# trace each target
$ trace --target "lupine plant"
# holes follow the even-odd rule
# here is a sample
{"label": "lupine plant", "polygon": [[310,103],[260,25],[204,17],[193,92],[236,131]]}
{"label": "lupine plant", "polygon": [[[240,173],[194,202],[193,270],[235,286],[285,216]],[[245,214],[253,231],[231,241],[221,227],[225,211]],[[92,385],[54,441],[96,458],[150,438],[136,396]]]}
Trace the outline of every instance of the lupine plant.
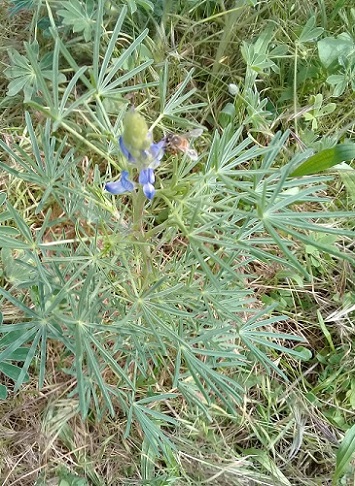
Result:
{"label": "lupine plant", "polygon": [[[85,41],[92,42],[92,59],[82,66],[76,45],[63,42],[58,16],[65,19],[64,28],[72,23],[63,8],[55,15],[48,2],[46,11],[53,48],[46,72],[41,69],[42,56],[37,43],[27,43],[24,79],[13,66],[6,72],[9,78],[16,76],[18,91],[11,82],[9,96],[23,92],[26,103],[26,140],[0,140],[1,154],[0,167],[7,175],[9,185],[34,194],[34,208],[23,213],[10,193],[1,192],[0,243],[4,265],[0,291],[4,316],[0,328],[0,371],[15,385],[0,384],[1,399],[5,399],[9,390],[17,392],[28,379],[36,377],[39,390],[51,382],[46,360],[50,345],[56,342],[64,357],[58,367],[73,383],[69,395],[83,420],[94,414],[100,420],[106,413],[126,415],[125,439],[138,427],[142,435],[142,456],[153,463],[160,454],[171,463],[176,452],[175,431],[190,427],[169,410],[189,406],[206,422],[212,421],[213,411],[233,417],[242,401],[250,374],[262,367],[282,381],[292,377],[292,367],[284,368],[282,358],[299,361],[303,357],[296,344],[305,340],[302,334],[290,331],[289,320],[273,306],[263,307],[250,285],[256,264],[272,265],[283,277],[302,285],[311,280],[310,269],[300,260],[300,248],[311,244],[333,261],[350,258],[346,249],[355,236],[352,228],[339,230],[334,223],[349,214],[336,209],[327,193],[328,176],[291,177],[292,172],[312,155],[310,150],[293,155],[286,149],[291,132],[277,132],[263,147],[233,123],[196,141],[200,152],[198,160],[166,152],[165,133],[196,126],[202,104],[196,97],[196,89],[190,87],[194,72],[187,72],[172,95],[168,94],[169,68],[167,63],[156,64],[145,43],[149,30],[144,30],[124,48],[118,40],[126,21],[127,9],[122,7],[116,20],[104,16],[104,1],[100,0],[90,10],[83,25]],[[332,245],[311,236],[319,233],[332,236]],[[133,93],[138,98],[133,109],[125,96]],[[12,53],[12,62],[24,61],[18,54]]]}

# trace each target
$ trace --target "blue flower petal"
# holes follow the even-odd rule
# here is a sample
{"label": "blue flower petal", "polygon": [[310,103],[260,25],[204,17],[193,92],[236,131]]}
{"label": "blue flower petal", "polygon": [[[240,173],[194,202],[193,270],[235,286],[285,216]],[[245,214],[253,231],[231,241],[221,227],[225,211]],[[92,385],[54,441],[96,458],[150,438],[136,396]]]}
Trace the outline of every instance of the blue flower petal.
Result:
{"label": "blue flower petal", "polygon": [[166,144],[165,139],[162,139],[162,140],[156,143],[152,143],[150,147],[150,152],[155,161],[160,161],[164,155],[165,151],[165,148]]}
{"label": "blue flower petal", "polygon": [[151,143],[149,149],[144,151],[144,157],[149,159],[148,160],[149,167],[154,169],[160,165],[160,161],[164,155],[166,143],[164,139],[162,139],[162,140],[156,143]]}
{"label": "blue flower petal", "polygon": [[134,189],[134,185],[128,178],[128,171],[123,171],[121,175],[121,178],[116,182],[109,182],[105,184],[105,190],[115,195],[125,193],[123,192],[131,191]]}
{"label": "blue flower petal", "polygon": [[143,185],[146,184],[154,184],[155,180],[154,170],[151,168],[141,169],[139,176],[139,183]]}
{"label": "blue flower petal", "polygon": [[143,191],[146,197],[151,200],[154,196],[156,191],[153,185],[149,183],[145,183],[147,184],[143,184]]}
{"label": "blue flower petal", "polygon": [[154,185],[155,179],[154,170],[151,168],[141,169],[139,176],[139,183],[142,185],[144,194],[148,199],[152,199],[154,197],[155,193],[156,192],[153,183]]}
{"label": "blue flower petal", "polygon": [[115,195],[124,193],[126,190],[123,186],[120,180],[116,182],[112,182],[106,183],[104,187],[106,191],[110,192],[110,193]]}
{"label": "blue flower petal", "polygon": [[119,136],[119,142],[120,148],[123,154],[128,160],[128,161],[133,163],[137,161],[136,160],[129,151],[125,145],[123,139],[122,135],[120,138]]}
{"label": "blue flower petal", "polygon": [[134,185],[132,181],[129,180],[129,175],[128,171],[122,171],[121,176],[121,181],[123,186],[125,187],[127,191],[131,191],[134,189]]}

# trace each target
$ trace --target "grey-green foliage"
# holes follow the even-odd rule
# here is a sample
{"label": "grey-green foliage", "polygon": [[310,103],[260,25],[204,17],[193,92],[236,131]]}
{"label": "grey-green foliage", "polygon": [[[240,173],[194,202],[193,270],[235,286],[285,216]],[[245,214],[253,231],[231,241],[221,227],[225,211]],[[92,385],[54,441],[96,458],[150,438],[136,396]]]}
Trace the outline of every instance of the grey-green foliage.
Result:
{"label": "grey-green foliage", "polygon": [[328,73],[327,82],[332,88],[332,94],[334,97],[338,97],[342,95],[347,87],[350,86],[353,92],[355,89],[355,41],[353,37],[345,31],[336,37],[326,37],[317,42],[319,58],[323,66]]}
{"label": "grey-green foliage", "polygon": [[[47,86],[45,80],[51,80],[53,73],[53,53],[48,53],[39,60],[39,46],[37,40],[30,43],[25,43],[26,56],[22,55],[15,49],[9,49],[9,56],[11,64],[5,71],[6,76],[10,79],[7,95],[11,97],[16,95],[23,90],[25,101],[29,101],[40,89]],[[67,80],[63,73],[58,73],[57,82],[57,88]]]}
{"label": "grey-green foliage", "polygon": [[[72,393],[84,418],[94,406],[100,417],[108,410],[113,415],[118,405],[127,418],[126,436],[137,422],[154,454],[175,448],[163,429],[182,425],[166,413],[166,401],[184,400],[210,418],[210,408],[215,402],[232,414],[242,398],[245,375],[258,363],[286,378],[285,372],[275,363],[279,353],[302,357],[287,341],[300,341],[302,337],[277,332],[277,323],[284,320],[271,309],[259,309],[247,284],[253,277],[248,264],[260,261],[288,268],[307,280],[309,274],[298,256],[297,245],[310,243],[340,259],[347,255],[310,238],[313,231],[337,235],[342,245],[354,232],[332,228],[334,218],[346,217],[347,213],[327,211],[328,198],[318,196],[326,187],[326,178],[314,176],[304,180],[289,178],[291,171],[310,155],[306,152],[285,163],[283,151],[289,134],[276,134],[269,146],[261,148],[228,125],[222,135],[214,133],[203,164],[184,158],[173,172],[163,165],[157,172],[160,177],[158,194],[152,205],[146,208],[142,240],[132,230],[131,199],[119,197],[114,201],[101,190],[108,176],[124,163],[117,149],[117,139],[125,106],[124,93],[158,87],[162,96],[161,114],[156,123],[162,126],[165,118],[185,126],[184,112],[198,109],[200,104],[190,102],[193,90],[188,91],[189,75],[172,96],[167,95],[167,66],[156,73],[154,82],[145,77],[146,69],[153,66],[153,59],[141,62],[139,48],[148,32],[144,31],[125,49],[116,46],[126,13],[124,8],[111,31],[105,31],[103,1],[97,5],[91,66],[80,66],[52,23],[53,57],[50,83],[42,72],[33,48],[29,46],[28,61],[36,77],[29,105],[48,118],[43,127],[35,126],[30,114],[26,114],[27,131],[31,147],[0,142],[7,159],[1,160],[1,168],[34,192],[38,201],[37,213],[45,215],[41,225],[34,230],[18,208],[8,202],[0,216],[0,244],[6,258],[14,262],[14,270],[4,267],[5,277],[0,294],[18,313],[1,325],[0,364],[8,363],[21,351],[23,366],[12,376],[17,391],[30,373],[38,373],[39,388],[43,386],[46,375],[48,339],[60,342],[65,351],[61,369],[76,380]],[[65,60],[72,70],[71,80],[61,84],[61,64]],[[301,207],[310,203],[324,206],[316,212],[300,211]],[[118,104],[118,115],[114,122],[108,107],[112,101]],[[129,56],[135,56],[136,66],[132,71],[124,68]],[[56,217],[50,213],[53,206],[59,206],[61,215]],[[65,234],[66,227],[75,228],[70,237]],[[164,386],[157,385],[164,374]]]}

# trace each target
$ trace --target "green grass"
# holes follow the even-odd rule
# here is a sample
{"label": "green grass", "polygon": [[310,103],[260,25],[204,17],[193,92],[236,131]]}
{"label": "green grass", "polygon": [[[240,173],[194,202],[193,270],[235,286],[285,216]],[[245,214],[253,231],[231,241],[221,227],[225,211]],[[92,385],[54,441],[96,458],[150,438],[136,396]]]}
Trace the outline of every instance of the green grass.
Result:
{"label": "green grass", "polygon": [[[225,1],[127,2],[38,1],[7,3],[0,13],[0,134],[0,242],[1,252],[0,283],[2,323],[0,327],[0,477],[3,485],[205,485],[346,485],[355,482],[353,462],[355,401],[354,358],[354,187],[353,162],[355,40],[353,8],[345,1],[302,3]],[[123,169],[137,183],[137,174],[121,153],[117,140],[124,130],[130,132],[125,114],[132,103],[147,122],[156,141],[171,132],[180,134],[199,126],[205,130],[192,144],[201,156],[197,161],[167,152],[156,170],[156,194],[150,203],[140,189],[112,197],[104,188],[105,182],[118,180]],[[26,8],[8,12],[10,5]],[[341,53],[330,60],[335,48]]]}

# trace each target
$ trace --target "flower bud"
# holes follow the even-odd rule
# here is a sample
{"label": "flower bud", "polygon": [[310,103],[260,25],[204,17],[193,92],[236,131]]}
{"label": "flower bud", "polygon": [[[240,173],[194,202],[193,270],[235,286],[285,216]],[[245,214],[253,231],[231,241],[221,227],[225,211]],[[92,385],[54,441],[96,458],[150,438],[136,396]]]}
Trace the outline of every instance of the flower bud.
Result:
{"label": "flower bud", "polygon": [[151,136],[149,132],[147,124],[143,116],[141,115],[133,109],[129,111],[125,116],[123,122],[123,134],[122,136],[124,144],[127,149],[132,155],[134,158],[138,158],[143,150],[147,150],[150,146],[151,142]]}

